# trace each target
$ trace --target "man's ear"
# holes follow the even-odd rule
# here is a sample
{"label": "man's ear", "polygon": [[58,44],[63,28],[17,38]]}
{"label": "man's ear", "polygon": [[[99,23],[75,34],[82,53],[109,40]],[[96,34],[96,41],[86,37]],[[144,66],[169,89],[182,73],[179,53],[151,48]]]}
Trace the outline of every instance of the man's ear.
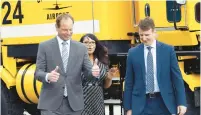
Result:
{"label": "man's ear", "polygon": [[153,33],[154,31],[154,37],[157,38],[158,38],[158,35],[155,29],[154,29]]}
{"label": "man's ear", "polygon": [[55,25],[56,31],[58,31],[58,27],[56,23]]}

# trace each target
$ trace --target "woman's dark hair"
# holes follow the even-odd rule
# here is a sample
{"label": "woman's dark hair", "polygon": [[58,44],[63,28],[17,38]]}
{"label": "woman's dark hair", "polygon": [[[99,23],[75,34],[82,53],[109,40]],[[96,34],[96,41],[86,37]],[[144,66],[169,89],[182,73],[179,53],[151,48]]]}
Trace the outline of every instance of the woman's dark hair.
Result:
{"label": "woman's dark hair", "polygon": [[97,37],[93,34],[87,33],[89,34],[86,34],[81,37],[80,42],[84,43],[83,42],[86,37],[88,37],[95,41],[96,47],[94,53],[93,52],[94,58],[98,58],[98,60],[104,64],[109,65],[108,55],[108,51],[106,47],[101,44]]}

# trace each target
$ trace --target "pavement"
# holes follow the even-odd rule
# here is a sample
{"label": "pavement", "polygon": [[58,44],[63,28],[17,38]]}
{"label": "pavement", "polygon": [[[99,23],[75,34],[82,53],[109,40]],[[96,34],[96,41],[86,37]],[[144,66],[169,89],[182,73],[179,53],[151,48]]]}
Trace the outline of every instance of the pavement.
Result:
{"label": "pavement", "polygon": [[[114,115],[121,115],[121,110],[120,112],[121,109],[119,108],[122,108],[118,105],[114,105],[113,109],[114,111]],[[109,106],[107,105],[106,104],[105,109],[106,114],[104,115],[109,115]],[[24,114],[25,115],[31,115],[25,111]]]}

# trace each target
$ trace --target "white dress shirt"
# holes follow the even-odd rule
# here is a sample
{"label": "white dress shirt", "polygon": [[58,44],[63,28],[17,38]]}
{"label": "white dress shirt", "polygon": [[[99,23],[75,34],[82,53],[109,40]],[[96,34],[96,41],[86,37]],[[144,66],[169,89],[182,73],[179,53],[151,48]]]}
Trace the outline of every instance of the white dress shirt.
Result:
{"label": "white dress shirt", "polygon": [[[64,40],[63,40],[58,36],[56,36],[58,43],[61,56],[62,58],[62,49],[63,45],[62,44]],[[67,42],[68,56],[69,56],[70,46],[70,40],[65,41]],[[49,82],[47,78],[48,76],[48,74],[46,74],[46,81]],[[55,68],[56,68],[56,67],[55,66]],[[69,57],[68,57],[68,58],[69,58]]]}
{"label": "white dress shirt", "polygon": [[[157,74],[157,70],[156,55],[156,41],[155,39],[152,45],[151,43],[151,48],[152,46],[151,51],[153,58],[153,62],[154,76],[154,92],[160,92],[159,86],[158,85]],[[146,72],[147,74],[147,59],[148,51],[147,47],[150,47],[146,45],[144,45],[144,59]],[[145,73],[145,79],[147,77]],[[147,84],[147,79],[146,81],[146,86]],[[145,92],[148,93],[150,92]]]}
{"label": "white dress shirt", "polygon": [[[62,47],[63,45],[62,44],[64,40],[62,40],[58,35],[57,38],[59,46],[61,56],[62,58]],[[70,40],[65,41],[67,42],[68,55],[69,57],[70,45]]]}
{"label": "white dress shirt", "polygon": [[[57,38],[58,43],[61,56],[62,58],[62,49],[63,45],[62,44],[64,41],[65,40],[62,40],[59,36],[55,37]],[[67,43],[67,47],[66,45],[68,52],[67,51],[68,54],[68,58],[69,58],[70,44],[70,40],[68,40],[66,41]],[[65,83],[64,96],[67,96],[67,86]],[[46,74],[46,81],[50,83],[48,80],[48,74]],[[67,64],[67,66],[68,66],[68,65]],[[56,68],[56,67],[55,66],[55,68]]]}

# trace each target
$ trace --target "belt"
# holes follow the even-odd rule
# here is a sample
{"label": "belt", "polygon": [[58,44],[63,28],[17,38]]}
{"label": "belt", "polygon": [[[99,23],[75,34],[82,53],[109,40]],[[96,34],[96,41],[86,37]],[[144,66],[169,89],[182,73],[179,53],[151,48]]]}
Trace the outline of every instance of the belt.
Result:
{"label": "belt", "polygon": [[93,83],[90,83],[82,85],[85,86],[101,86],[101,84],[95,83],[91,84]]}
{"label": "belt", "polygon": [[161,96],[160,92],[153,92],[155,93],[150,93],[146,94],[146,97],[149,98],[153,98],[160,97]]}

